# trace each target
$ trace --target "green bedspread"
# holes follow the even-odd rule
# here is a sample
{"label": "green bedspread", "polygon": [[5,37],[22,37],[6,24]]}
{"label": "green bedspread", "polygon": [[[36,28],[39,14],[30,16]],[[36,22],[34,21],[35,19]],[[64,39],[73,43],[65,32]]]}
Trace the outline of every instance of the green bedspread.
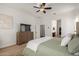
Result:
{"label": "green bedspread", "polygon": [[29,48],[25,48],[23,52],[23,55],[32,56],[36,55],[37,56],[71,56],[71,55],[68,51],[67,47],[61,47],[60,45],[60,41],[54,40],[53,39],[48,41],[47,41],[39,45],[38,49],[37,49],[36,53],[30,49]]}
{"label": "green bedspread", "polygon": [[65,56],[63,55],[67,56],[72,55],[68,52],[67,47],[61,47],[60,45],[60,41],[54,40],[50,40],[48,41],[43,43],[38,47],[37,54],[35,55],[46,56]]}

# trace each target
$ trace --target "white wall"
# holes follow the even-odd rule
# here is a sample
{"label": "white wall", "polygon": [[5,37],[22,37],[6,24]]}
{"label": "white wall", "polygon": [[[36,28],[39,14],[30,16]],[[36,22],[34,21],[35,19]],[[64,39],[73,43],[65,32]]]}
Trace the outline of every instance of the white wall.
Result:
{"label": "white wall", "polygon": [[38,19],[37,21],[36,19],[35,30],[35,39],[41,38],[40,37],[40,23],[41,25],[40,20],[42,19]]}
{"label": "white wall", "polygon": [[52,21],[49,19],[45,19],[43,18],[40,23],[41,25],[45,25],[45,36],[52,36],[51,28],[52,26],[51,27]]}
{"label": "white wall", "polygon": [[[52,20],[52,25],[51,23],[52,28],[51,26],[51,32],[56,32],[57,30],[57,20]],[[55,28],[55,30],[52,29]]]}
{"label": "white wall", "polygon": [[[3,6],[0,6],[0,12],[1,14],[5,14],[5,15],[13,16],[13,26],[12,29],[0,29],[0,48],[6,47],[11,45],[16,44],[16,32],[19,31],[20,27],[19,27],[20,23],[31,24],[33,26],[31,28],[32,31],[35,33],[35,23],[36,23],[36,18],[33,17],[34,16],[28,15],[27,13],[17,10],[11,8],[8,8]],[[34,34],[35,35],[35,34]],[[35,37],[35,36],[34,37]]]}
{"label": "white wall", "polygon": [[[52,26],[53,28],[52,21],[55,20],[61,19],[61,25],[62,31],[61,36],[64,36],[70,33],[74,33],[75,29],[75,24],[76,16],[78,15],[79,16],[78,12],[79,14],[79,11],[77,10],[72,10],[74,11],[65,12],[61,14],[55,16],[50,19],[43,19],[43,21],[41,21],[44,25],[45,23],[45,35],[47,36],[51,36],[52,34],[52,28],[51,30]],[[57,25],[55,24],[54,24],[55,26]],[[55,21],[54,23],[56,23]],[[49,30],[48,28],[49,26]]]}
{"label": "white wall", "polygon": [[77,14],[77,10],[73,10],[71,11],[65,12],[56,16],[58,18],[55,20],[60,19],[61,19],[61,36],[64,36],[70,33],[74,33],[75,29],[75,22]]}
{"label": "white wall", "polygon": [[62,18],[61,22],[62,34],[62,36],[64,36],[70,33],[74,33],[75,29],[75,21],[76,17],[75,19],[76,15],[72,13],[75,11],[71,11],[73,12],[70,12],[63,14],[61,20]]}
{"label": "white wall", "polygon": [[64,36],[70,33],[74,33],[75,29],[75,24],[76,14],[74,13],[76,13],[74,9],[73,11],[65,12],[61,14],[56,16],[58,18],[55,20],[60,19],[61,19],[61,36]]}

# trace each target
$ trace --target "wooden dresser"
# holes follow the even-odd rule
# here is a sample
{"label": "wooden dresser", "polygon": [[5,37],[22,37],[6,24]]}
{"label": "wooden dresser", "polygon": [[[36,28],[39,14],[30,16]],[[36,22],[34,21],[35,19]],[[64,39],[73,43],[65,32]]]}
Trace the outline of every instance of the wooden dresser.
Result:
{"label": "wooden dresser", "polygon": [[33,39],[33,32],[27,31],[29,32],[17,32],[17,43],[16,44],[18,45],[23,44],[28,42],[28,41]]}

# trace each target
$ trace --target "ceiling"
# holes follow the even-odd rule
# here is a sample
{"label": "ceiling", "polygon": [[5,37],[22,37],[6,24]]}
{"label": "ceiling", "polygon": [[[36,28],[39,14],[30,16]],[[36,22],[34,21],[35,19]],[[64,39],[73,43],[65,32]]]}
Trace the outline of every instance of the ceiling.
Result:
{"label": "ceiling", "polygon": [[54,15],[56,12],[56,15],[61,13],[62,14],[63,13],[67,13],[65,12],[71,11],[77,8],[79,8],[79,4],[77,3],[47,3],[46,6],[49,6],[53,8],[50,10],[46,10],[47,12],[48,13],[44,14],[41,12],[37,12],[39,13],[35,12],[39,9],[33,8],[33,6],[38,4],[34,3],[0,3],[0,6],[4,6],[17,9],[20,10],[21,10],[28,13],[29,14],[38,18],[44,18],[48,17],[49,19],[53,17],[54,16],[56,16]]}

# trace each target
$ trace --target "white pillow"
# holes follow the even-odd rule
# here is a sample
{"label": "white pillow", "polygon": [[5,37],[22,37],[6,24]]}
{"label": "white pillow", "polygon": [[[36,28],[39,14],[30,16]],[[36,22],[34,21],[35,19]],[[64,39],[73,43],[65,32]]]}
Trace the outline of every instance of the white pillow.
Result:
{"label": "white pillow", "polygon": [[66,36],[62,39],[61,44],[61,46],[66,46],[70,41],[72,37],[70,34]]}
{"label": "white pillow", "polygon": [[79,56],[79,52],[73,54],[76,56]]}

